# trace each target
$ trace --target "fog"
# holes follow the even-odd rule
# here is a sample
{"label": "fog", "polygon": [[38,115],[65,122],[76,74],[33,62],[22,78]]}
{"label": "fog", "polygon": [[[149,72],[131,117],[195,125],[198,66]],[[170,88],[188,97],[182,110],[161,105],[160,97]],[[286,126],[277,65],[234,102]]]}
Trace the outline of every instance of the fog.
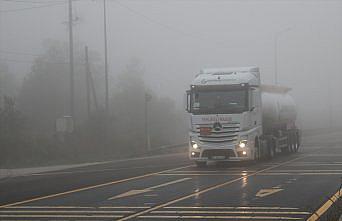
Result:
{"label": "fog", "polygon": [[[278,79],[279,84],[292,88],[292,94],[298,106],[300,126],[305,129],[342,126],[342,101],[340,97],[342,90],[339,84],[342,80],[341,72],[342,68],[342,1],[290,0],[209,0],[107,0],[108,53],[110,81],[110,95],[118,89],[117,84],[121,73],[125,72],[127,65],[136,59],[143,70],[143,80],[155,96],[162,100],[172,99],[175,103],[177,111],[183,110],[184,92],[200,69],[208,67],[260,66],[262,83],[274,84],[275,62],[275,38],[277,38]],[[66,0],[0,0],[0,62],[8,67],[9,71],[16,79],[15,90],[9,89],[15,98],[20,93],[23,80],[32,70],[32,65],[35,59],[45,53],[47,40],[60,42],[65,45],[65,58],[67,63],[68,55],[68,30],[67,26],[68,16],[68,5]],[[81,51],[86,44],[95,55],[98,68],[93,71],[94,78],[103,79],[104,46],[103,39],[103,0],[74,0],[73,4],[74,24],[74,42]],[[99,102],[102,107],[104,98],[103,85],[98,85]]]}

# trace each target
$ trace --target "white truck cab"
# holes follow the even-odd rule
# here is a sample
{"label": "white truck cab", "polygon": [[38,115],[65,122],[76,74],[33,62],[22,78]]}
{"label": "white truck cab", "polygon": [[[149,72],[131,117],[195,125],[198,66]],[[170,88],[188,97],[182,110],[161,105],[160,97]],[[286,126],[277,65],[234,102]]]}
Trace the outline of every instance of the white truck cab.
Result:
{"label": "white truck cab", "polygon": [[264,148],[267,144],[263,145],[261,138],[263,135],[263,115],[259,67],[252,67],[209,69],[205,69],[200,71],[191,84],[190,88],[187,92],[187,110],[190,115],[189,148],[189,158],[195,161],[198,166],[203,166],[208,161],[238,161],[255,160],[266,154],[274,154],[277,149],[268,147]]}

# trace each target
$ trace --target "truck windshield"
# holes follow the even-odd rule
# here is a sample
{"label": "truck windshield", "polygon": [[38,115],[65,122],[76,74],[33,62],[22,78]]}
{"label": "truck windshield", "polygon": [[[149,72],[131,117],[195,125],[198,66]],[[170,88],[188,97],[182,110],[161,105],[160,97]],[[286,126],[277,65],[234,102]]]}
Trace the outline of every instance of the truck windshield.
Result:
{"label": "truck windshield", "polygon": [[192,91],[192,97],[191,101],[192,105],[192,112],[195,114],[224,114],[241,113],[248,110],[248,91],[243,89],[238,90],[213,91]]}

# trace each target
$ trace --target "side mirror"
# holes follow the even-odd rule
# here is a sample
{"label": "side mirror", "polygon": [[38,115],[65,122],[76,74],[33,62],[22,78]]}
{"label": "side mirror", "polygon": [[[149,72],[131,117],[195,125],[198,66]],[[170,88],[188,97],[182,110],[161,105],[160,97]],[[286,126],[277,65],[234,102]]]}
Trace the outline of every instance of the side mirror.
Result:
{"label": "side mirror", "polygon": [[186,92],[186,111],[189,112],[191,111],[191,91],[189,90],[187,91]]}

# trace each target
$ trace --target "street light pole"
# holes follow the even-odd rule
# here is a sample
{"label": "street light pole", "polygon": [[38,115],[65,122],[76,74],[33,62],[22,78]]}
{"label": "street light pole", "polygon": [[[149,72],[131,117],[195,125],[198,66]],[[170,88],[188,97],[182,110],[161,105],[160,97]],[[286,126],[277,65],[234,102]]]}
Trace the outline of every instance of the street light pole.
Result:
{"label": "street light pole", "polygon": [[293,29],[291,28],[287,28],[275,33],[274,42],[274,63],[274,81],[275,85],[278,85],[278,48],[279,44],[278,44],[280,36],[285,33]]}
{"label": "street light pole", "polygon": [[104,22],[104,43],[105,61],[105,105],[106,113],[108,116],[109,110],[109,88],[108,83],[108,56],[107,39],[107,24],[106,7],[106,0],[103,0],[103,10],[104,18],[103,16]]}

